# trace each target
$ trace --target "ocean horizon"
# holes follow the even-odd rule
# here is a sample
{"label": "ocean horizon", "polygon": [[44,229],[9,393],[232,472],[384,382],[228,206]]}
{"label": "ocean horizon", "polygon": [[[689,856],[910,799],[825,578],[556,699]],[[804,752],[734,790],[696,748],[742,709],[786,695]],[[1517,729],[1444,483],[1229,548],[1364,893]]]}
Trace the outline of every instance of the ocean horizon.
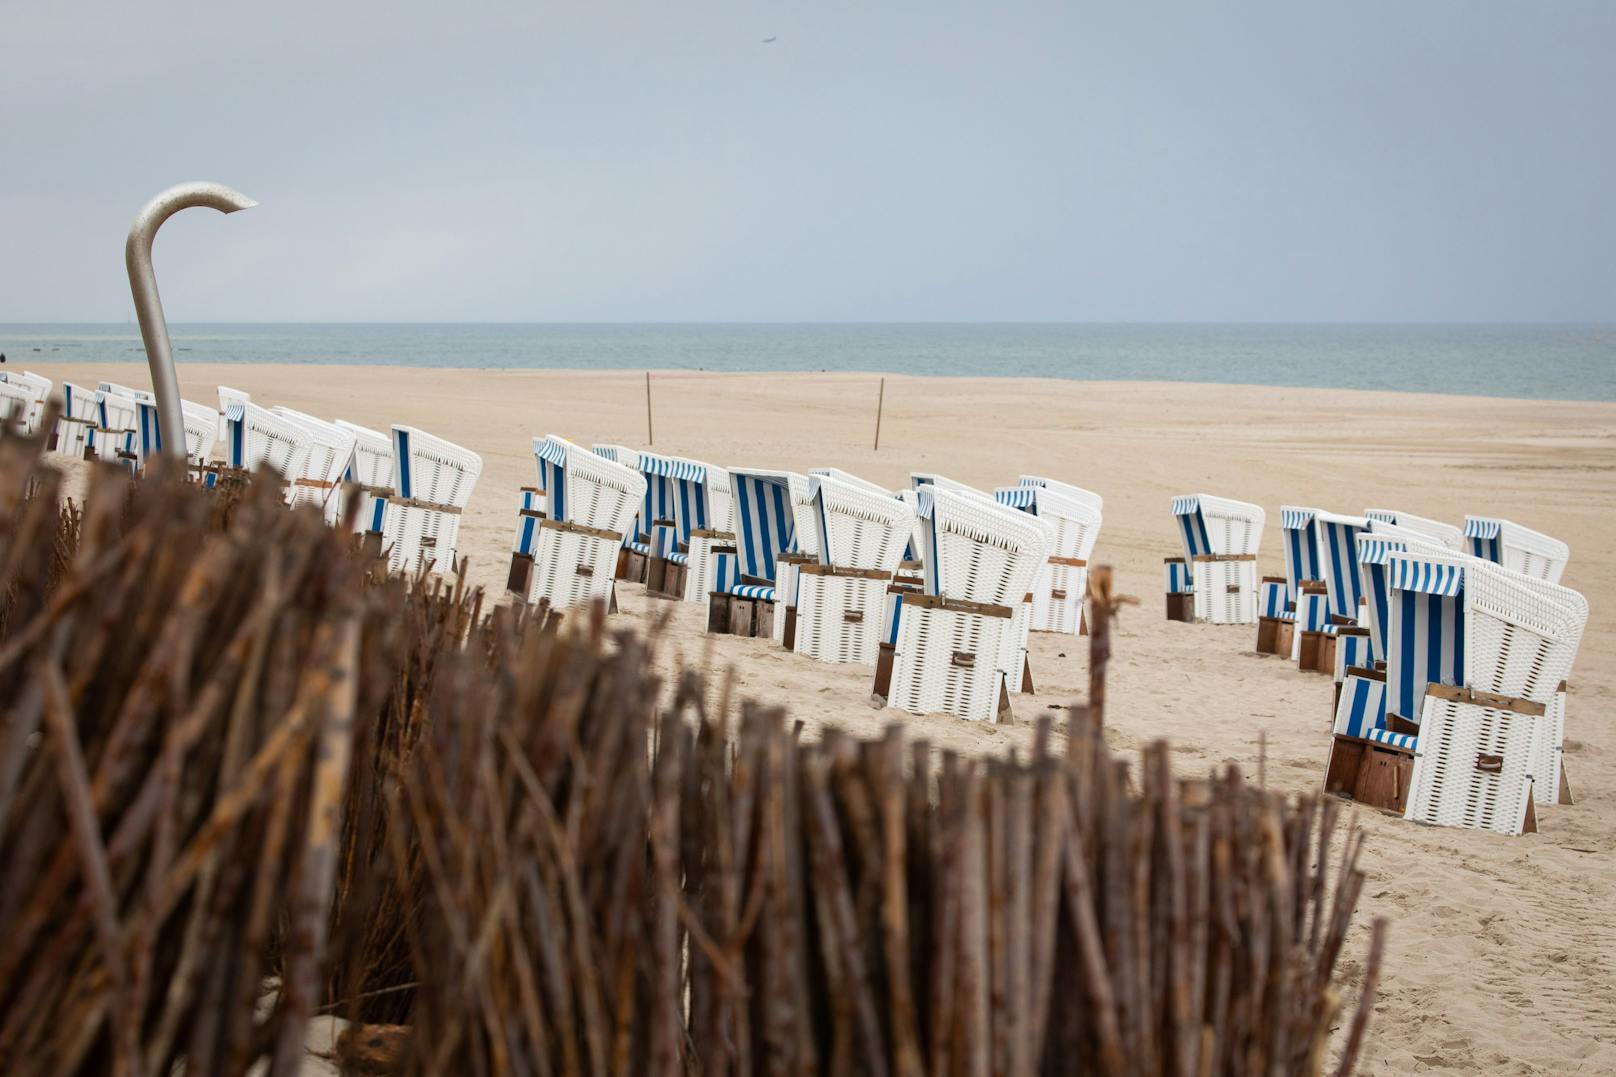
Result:
{"label": "ocean horizon", "polygon": [[[177,323],[169,326],[177,362],[358,364],[485,369],[682,369],[724,372],[847,371],[935,376],[1039,377],[1099,381],[1179,381],[1594,401],[1616,401],[1616,324],[876,323]],[[144,349],[135,323],[0,324],[0,351],[12,368],[34,362],[144,362]]]}

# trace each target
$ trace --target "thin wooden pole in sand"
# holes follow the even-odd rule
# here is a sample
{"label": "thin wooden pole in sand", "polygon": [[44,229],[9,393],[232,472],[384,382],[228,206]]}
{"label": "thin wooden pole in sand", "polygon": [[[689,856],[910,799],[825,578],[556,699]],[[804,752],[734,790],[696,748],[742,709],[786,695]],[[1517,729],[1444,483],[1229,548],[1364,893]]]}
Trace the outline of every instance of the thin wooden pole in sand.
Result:
{"label": "thin wooden pole in sand", "polygon": [[654,445],[652,417],[651,386],[651,377],[648,370],[645,376],[646,388],[647,430],[647,447]]}
{"label": "thin wooden pole in sand", "polygon": [[884,400],[884,376],[880,381],[880,385],[878,397],[878,408],[876,425],[875,429],[874,446],[875,451],[879,449],[879,437]]}

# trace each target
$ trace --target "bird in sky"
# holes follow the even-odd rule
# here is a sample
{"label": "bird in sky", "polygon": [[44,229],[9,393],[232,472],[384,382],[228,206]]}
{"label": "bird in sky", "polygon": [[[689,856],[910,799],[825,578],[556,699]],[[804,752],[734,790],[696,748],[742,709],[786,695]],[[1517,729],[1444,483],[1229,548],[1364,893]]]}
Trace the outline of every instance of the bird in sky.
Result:
{"label": "bird in sky", "polygon": [[770,37],[763,39],[761,43],[767,44],[775,42],[778,38],[775,36],[770,36]]}

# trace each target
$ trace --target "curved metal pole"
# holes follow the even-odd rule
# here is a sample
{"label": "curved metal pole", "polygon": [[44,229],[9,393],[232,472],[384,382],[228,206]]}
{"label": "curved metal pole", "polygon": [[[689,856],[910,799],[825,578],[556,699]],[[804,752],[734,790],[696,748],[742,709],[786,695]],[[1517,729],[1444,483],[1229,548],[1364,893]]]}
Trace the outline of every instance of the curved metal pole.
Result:
{"label": "curved metal pole", "polygon": [[196,182],[179,184],[156,195],[137,213],[126,242],[126,267],[148,361],[157,407],[163,455],[183,459],[186,455],[183,414],[168,332],[152,264],[152,246],[157,231],[171,215],[190,207],[205,207],[228,213],[255,206],[259,203],[220,183]]}

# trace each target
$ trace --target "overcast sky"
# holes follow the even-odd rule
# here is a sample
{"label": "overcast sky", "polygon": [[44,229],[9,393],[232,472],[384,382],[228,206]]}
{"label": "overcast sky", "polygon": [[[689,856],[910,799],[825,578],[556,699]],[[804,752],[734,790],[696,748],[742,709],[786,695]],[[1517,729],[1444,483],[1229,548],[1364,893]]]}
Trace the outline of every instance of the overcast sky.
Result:
{"label": "overcast sky", "polygon": [[194,209],[165,226],[156,253],[170,320],[740,320],[1357,321],[1616,320],[1616,3],[1611,0],[1064,0],[764,0],[750,3],[602,0],[356,4],[0,0],[0,321],[126,320],[131,309],[122,260],[123,234],[145,198],[178,180],[211,179],[237,187],[262,205],[229,217]]}

